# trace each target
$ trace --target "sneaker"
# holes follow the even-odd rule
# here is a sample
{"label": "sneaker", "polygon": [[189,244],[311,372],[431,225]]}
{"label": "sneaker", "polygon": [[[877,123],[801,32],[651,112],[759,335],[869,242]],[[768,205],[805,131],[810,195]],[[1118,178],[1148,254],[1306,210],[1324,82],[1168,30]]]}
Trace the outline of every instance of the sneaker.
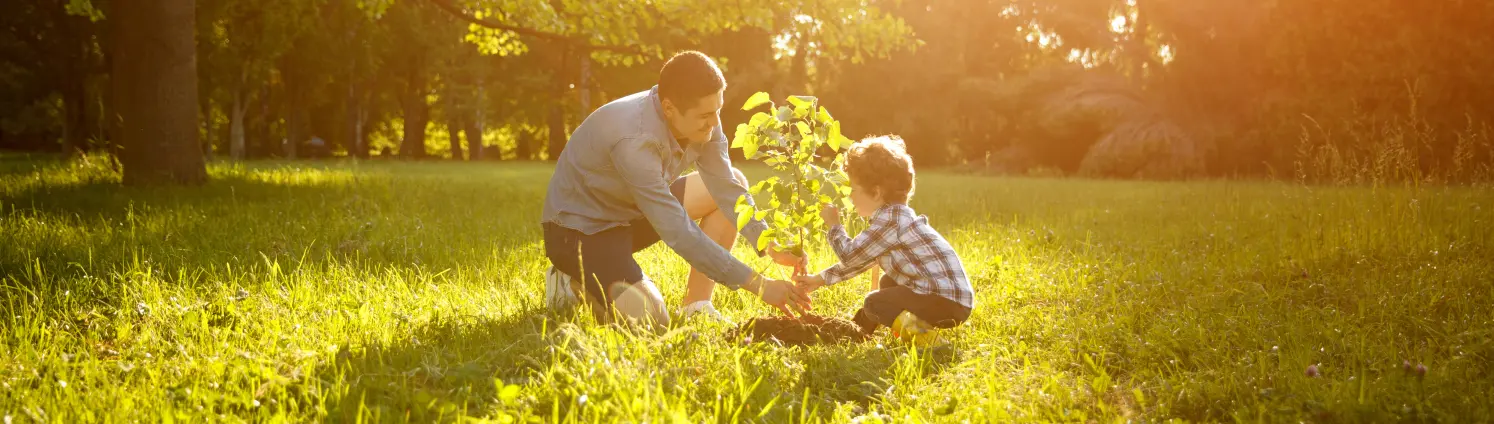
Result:
{"label": "sneaker", "polygon": [[553,267],[550,267],[545,274],[545,303],[547,307],[553,310],[564,310],[575,306],[579,303],[579,299],[571,283],[571,278],[566,274],[557,270]]}
{"label": "sneaker", "polygon": [[711,301],[706,300],[704,301],[697,301],[684,306],[680,312],[682,319],[687,319],[693,315],[702,314],[714,320],[725,323],[731,323],[731,320],[726,317],[717,310]]}
{"label": "sneaker", "polygon": [[903,311],[894,321],[890,330],[894,337],[920,347],[927,347],[948,344],[948,342],[940,336],[937,328],[907,311]]}

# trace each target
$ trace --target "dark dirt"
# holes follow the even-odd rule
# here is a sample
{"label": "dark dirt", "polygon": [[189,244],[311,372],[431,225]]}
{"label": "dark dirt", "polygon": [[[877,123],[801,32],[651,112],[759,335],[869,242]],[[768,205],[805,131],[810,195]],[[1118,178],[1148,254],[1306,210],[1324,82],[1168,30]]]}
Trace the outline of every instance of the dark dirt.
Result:
{"label": "dark dirt", "polygon": [[805,315],[797,320],[786,316],[763,317],[750,320],[729,332],[728,337],[733,340],[741,340],[745,338],[747,342],[767,342],[775,340],[784,345],[797,346],[831,343],[860,342],[868,338],[854,322],[845,319],[825,317],[814,315]]}

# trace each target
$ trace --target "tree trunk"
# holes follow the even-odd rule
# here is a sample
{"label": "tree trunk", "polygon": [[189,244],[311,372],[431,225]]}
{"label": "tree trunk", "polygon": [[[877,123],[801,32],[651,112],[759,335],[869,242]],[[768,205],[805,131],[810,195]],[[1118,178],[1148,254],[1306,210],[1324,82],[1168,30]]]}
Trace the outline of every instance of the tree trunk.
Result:
{"label": "tree trunk", "polygon": [[367,141],[367,130],[369,109],[366,97],[359,97],[356,103],[355,125],[353,147],[354,145],[354,156],[361,159],[367,159],[369,156],[369,147]]}
{"label": "tree trunk", "polygon": [[426,102],[424,83],[418,71],[412,71],[404,92],[401,96],[404,122],[403,129],[403,138],[399,153],[403,157],[409,159],[417,159],[425,157],[425,131],[429,118],[429,106]]}
{"label": "tree trunk", "polygon": [[447,114],[447,129],[449,138],[450,160],[459,161],[464,159],[462,143],[460,136],[462,131],[463,125],[460,120],[456,115],[459,113],[454,106],[454,102],[449,103]]}
{"label": "tree trunk", "polygon": [[473,102],[475,106],[471,116],[466,121],[466,127],[465,129],[468,147],[468,161],[477,161],[481,160],[484,152],[484,135],[483,120],[484,90],[483,86],[479,82]]}
{"label": "tree trunk", "polygon": [[564,92],[567,88],[566,77],[571,51],[568,45],[563,52],[559,69],[552,74],[552,88],[551,105],[547,118],[549,142],[547,148],[547,159],[553,161],[558,159],[567,141],[564,107],[566,97]]}
{"label": "tree trunk", "polygon": [[481,159],[483,148],[483,131],[479,122],[481,116],[473,116],[463,121],[465,126],[464,130],[468,147],[468,161],[477,161]]}
{"label": "tree trunk", "polygon": [[286,91],[286,107],[284,112],[287,113],[285,120],[286,134],[283,147],[285,157],[289,159],[297,159],[299,145],[310,138],[308,134],[309,122],[308,109],[305,82],[298,70],[292,70],[294,65],[282,67],[282,73],[285,77]]}
{"label": "tree trunk", "polygon": [[62,94],[64,110],[63,117],[63,141],[62,148],[63,154],[70,157],[81,152],[87,141],[88,126],[85,104],[87,98],[86,81],[84,75],[81,74],[66,78],[63,82]]}
{"label": "tree trunk", "polygon": [[244,120],[248,108],[244,97],[244,90],[241,88],[234,88],[232,105],[230,115],[230,155],[233,160],[241,160],[245,159],[245,129]]}
{"label": "tree trunk", "polygon": [[112,84],[119,120],[123,184],[142,185],[167,183],[198,184],[206,181],[207,175],[197,133],[197,101],[198,93],[194,34],[195,26],[195,0],[172,0],[168,1],[133,3],[127,7],[114,7],[110,16],[114,46]]}
{"label": "tree trunk", "polygon": [[534,152],[533,145],[536,136],[527,130],[520,130],[516,136],[515,160],[532,160]]}
{"label": "tree trunk", "polygon": [[589,115],[592,111],[591,107],[590,84],[591,62],[589,54],[583,52],[580,59],[580,68],[579,97],[581,109],[580,116],[584,116]]}

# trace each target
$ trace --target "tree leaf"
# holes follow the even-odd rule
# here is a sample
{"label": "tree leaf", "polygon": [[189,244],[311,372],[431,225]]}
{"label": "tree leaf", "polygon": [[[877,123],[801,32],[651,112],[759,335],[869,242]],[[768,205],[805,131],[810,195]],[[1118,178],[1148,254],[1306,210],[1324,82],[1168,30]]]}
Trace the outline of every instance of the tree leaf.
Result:
{"label": "tree leaf", "polygon": [[747,225],[751,222],[751,219],[753,214],[749,212],[745,213],[739,210],[737,213],[736,230],[741,231]]}
{"label": "tree leaf", "polygon": [[791,121],[794,117],[794,109],[788,106],[782,106],[777,109],[775,117],[778,121],[783,122],[787,122]]}
{"label": "tree leaf", "polygon": [[801,121],[799,122],[795,122],[795,126],[798,130],[802,138],[807,140],[812,138],[813,136],[809,126],[807,123]]}
{"label": "tree leaf", "polygon": [[748,125],[755,128],[760,127],[773,121],[773,116],[766,112],[759,112],[754,114],[750,121]]}
{"label": "tree leaf", "polygon": [[757,92],[750,97],[745,103],[741,110],[750,110],[758,107],[766,103],[771,104],[771,99],[768,93],[764,92]]}
{"label": "tree leaf", "polygon": [[845,145],[842,141],[847,139],[842,135],[839,122],[832,122],[829,127],[829,133],[827,142],[830,148],[834,151],[839,152]]}
{"label": "tree leaf", "polygon": [[831,125],[836,122],[825,107],[821,106],[819,109],[818,115],[817,117],[819,122],[825,125]]}
{"label": "tree leaf", "polygon": [[742,140],[752,134],[752,127],[747,124],[739,124],[736,129],[730,147],[735,148],[740,148]]}
{"label": "tree leaf", "polygon": [[751,136],[749,136],[739,139],[745,158],[749,160],[756,159],[759,147],[757,137]]}
{"label": "tree leaf", "polygon": [[809,96],[790,96],[788,99],[789,103],[793,105],[794,109],[794,117],[799,118],[803,118],[809,116],[814,109],[814,105],[817,100],[815,97]]}
{"label": "tree leaf", "polygon": [[757,240],[756,249],[760,251],[766,250],[770,242],[773,241],[777,234],[777,230],[770,228],[762,232]]}

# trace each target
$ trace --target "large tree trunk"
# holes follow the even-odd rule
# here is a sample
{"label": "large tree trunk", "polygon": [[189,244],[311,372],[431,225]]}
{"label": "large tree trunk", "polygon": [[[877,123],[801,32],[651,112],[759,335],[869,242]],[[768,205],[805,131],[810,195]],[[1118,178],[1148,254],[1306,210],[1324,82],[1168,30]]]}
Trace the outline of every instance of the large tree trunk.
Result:
{"label": "large tree trunk", "polygon": [[297,159],[300,144],[309,139],[308,130],[310,126],[306,92],[309,87],[305,87],[305,82],[299,70],[292,68],[297,65],[293,64],[282,68],[282,75],[285,75],[286,101],[285,114],[286,135],[283,146],[285,157],[289,159]]}
{"label": "large tree trunk", "polygon": [[527,130],[520,130],[516,135],[515,160],[525,161],[533,159],[533,144],[535,136]]}
{"label": "large tree trunk", "polygon": [[119,120],[123,184],[130,185],[169,183],[198,184],[207,181],[206,169],[197,134],[197,100],[198,94],[194,35],[195,25],[195,0],[170,0],[132,3],[127,7],[114,7],[108,20],[111,24],[114,43],[112,83]]}
{"label": "large tree trunk", "polygon": [[455,115],[459,114],[454,105],[453,101],[448,108],[447,130],[449,138],[450,160],[459,161],[464,159],[462,143],[460,136],[462,131],[463,125],[460,119]]}
{"label": "large tree trunk", "polygon": [[82,73],[67,78],[63,83],[62,93],[64,110],[63,117],[63,155],[71,156],[79,153],[86,145],[89,127],[86,112],[85,102],[87,101],[86,78]]}
{"label": "large tree trunk", "polygon": [[557,160],[563,150],[567,140],[564,105],[566,100],[565,91],[567,89],[566,78],[571,51],[568,45],[562,54],[558,71],[552,74],[552,88],[551,105],[547,118],[549,142],[547,147],[548,159],[552,161]]}
{"label": "large tree trunk", "polygon": [[241,160],[245,159],[245,129],[244,120],[248,108],[246,102],[244,91],[242,88],[234,88],[233,97],[229,119],[230,119],[230,155],[232,159]]}
{"label": "large tree trunk", "polygon": [[403,113],[403,139],[399,154],[403,157],[409,159],[423,158],[426,154],[425,147],[425,132],[429,117],[429,106],[426,101],[425,85],[418,71],[412,71],[407,86],[401,96],[401,101]]}
{"label": "large tree trunk", "polygon": [[479,82],[473,102],[475,109],[466,121],[466,126],[465,130],[468,147],[468,161],[477,161],[481,160],[484,152],[483,139],[483,120],[484,116],[483,111],[483,106],[485,103],[484,90],[483,86]]}
{"label": "large tree trunk", "polygon": [[467,157],[469,161],[477,161],[482,159],[483,147],[483,131],[480,121],[481,115],[474,115],[463,121],[465,125],[464,131],[468,147]]}

